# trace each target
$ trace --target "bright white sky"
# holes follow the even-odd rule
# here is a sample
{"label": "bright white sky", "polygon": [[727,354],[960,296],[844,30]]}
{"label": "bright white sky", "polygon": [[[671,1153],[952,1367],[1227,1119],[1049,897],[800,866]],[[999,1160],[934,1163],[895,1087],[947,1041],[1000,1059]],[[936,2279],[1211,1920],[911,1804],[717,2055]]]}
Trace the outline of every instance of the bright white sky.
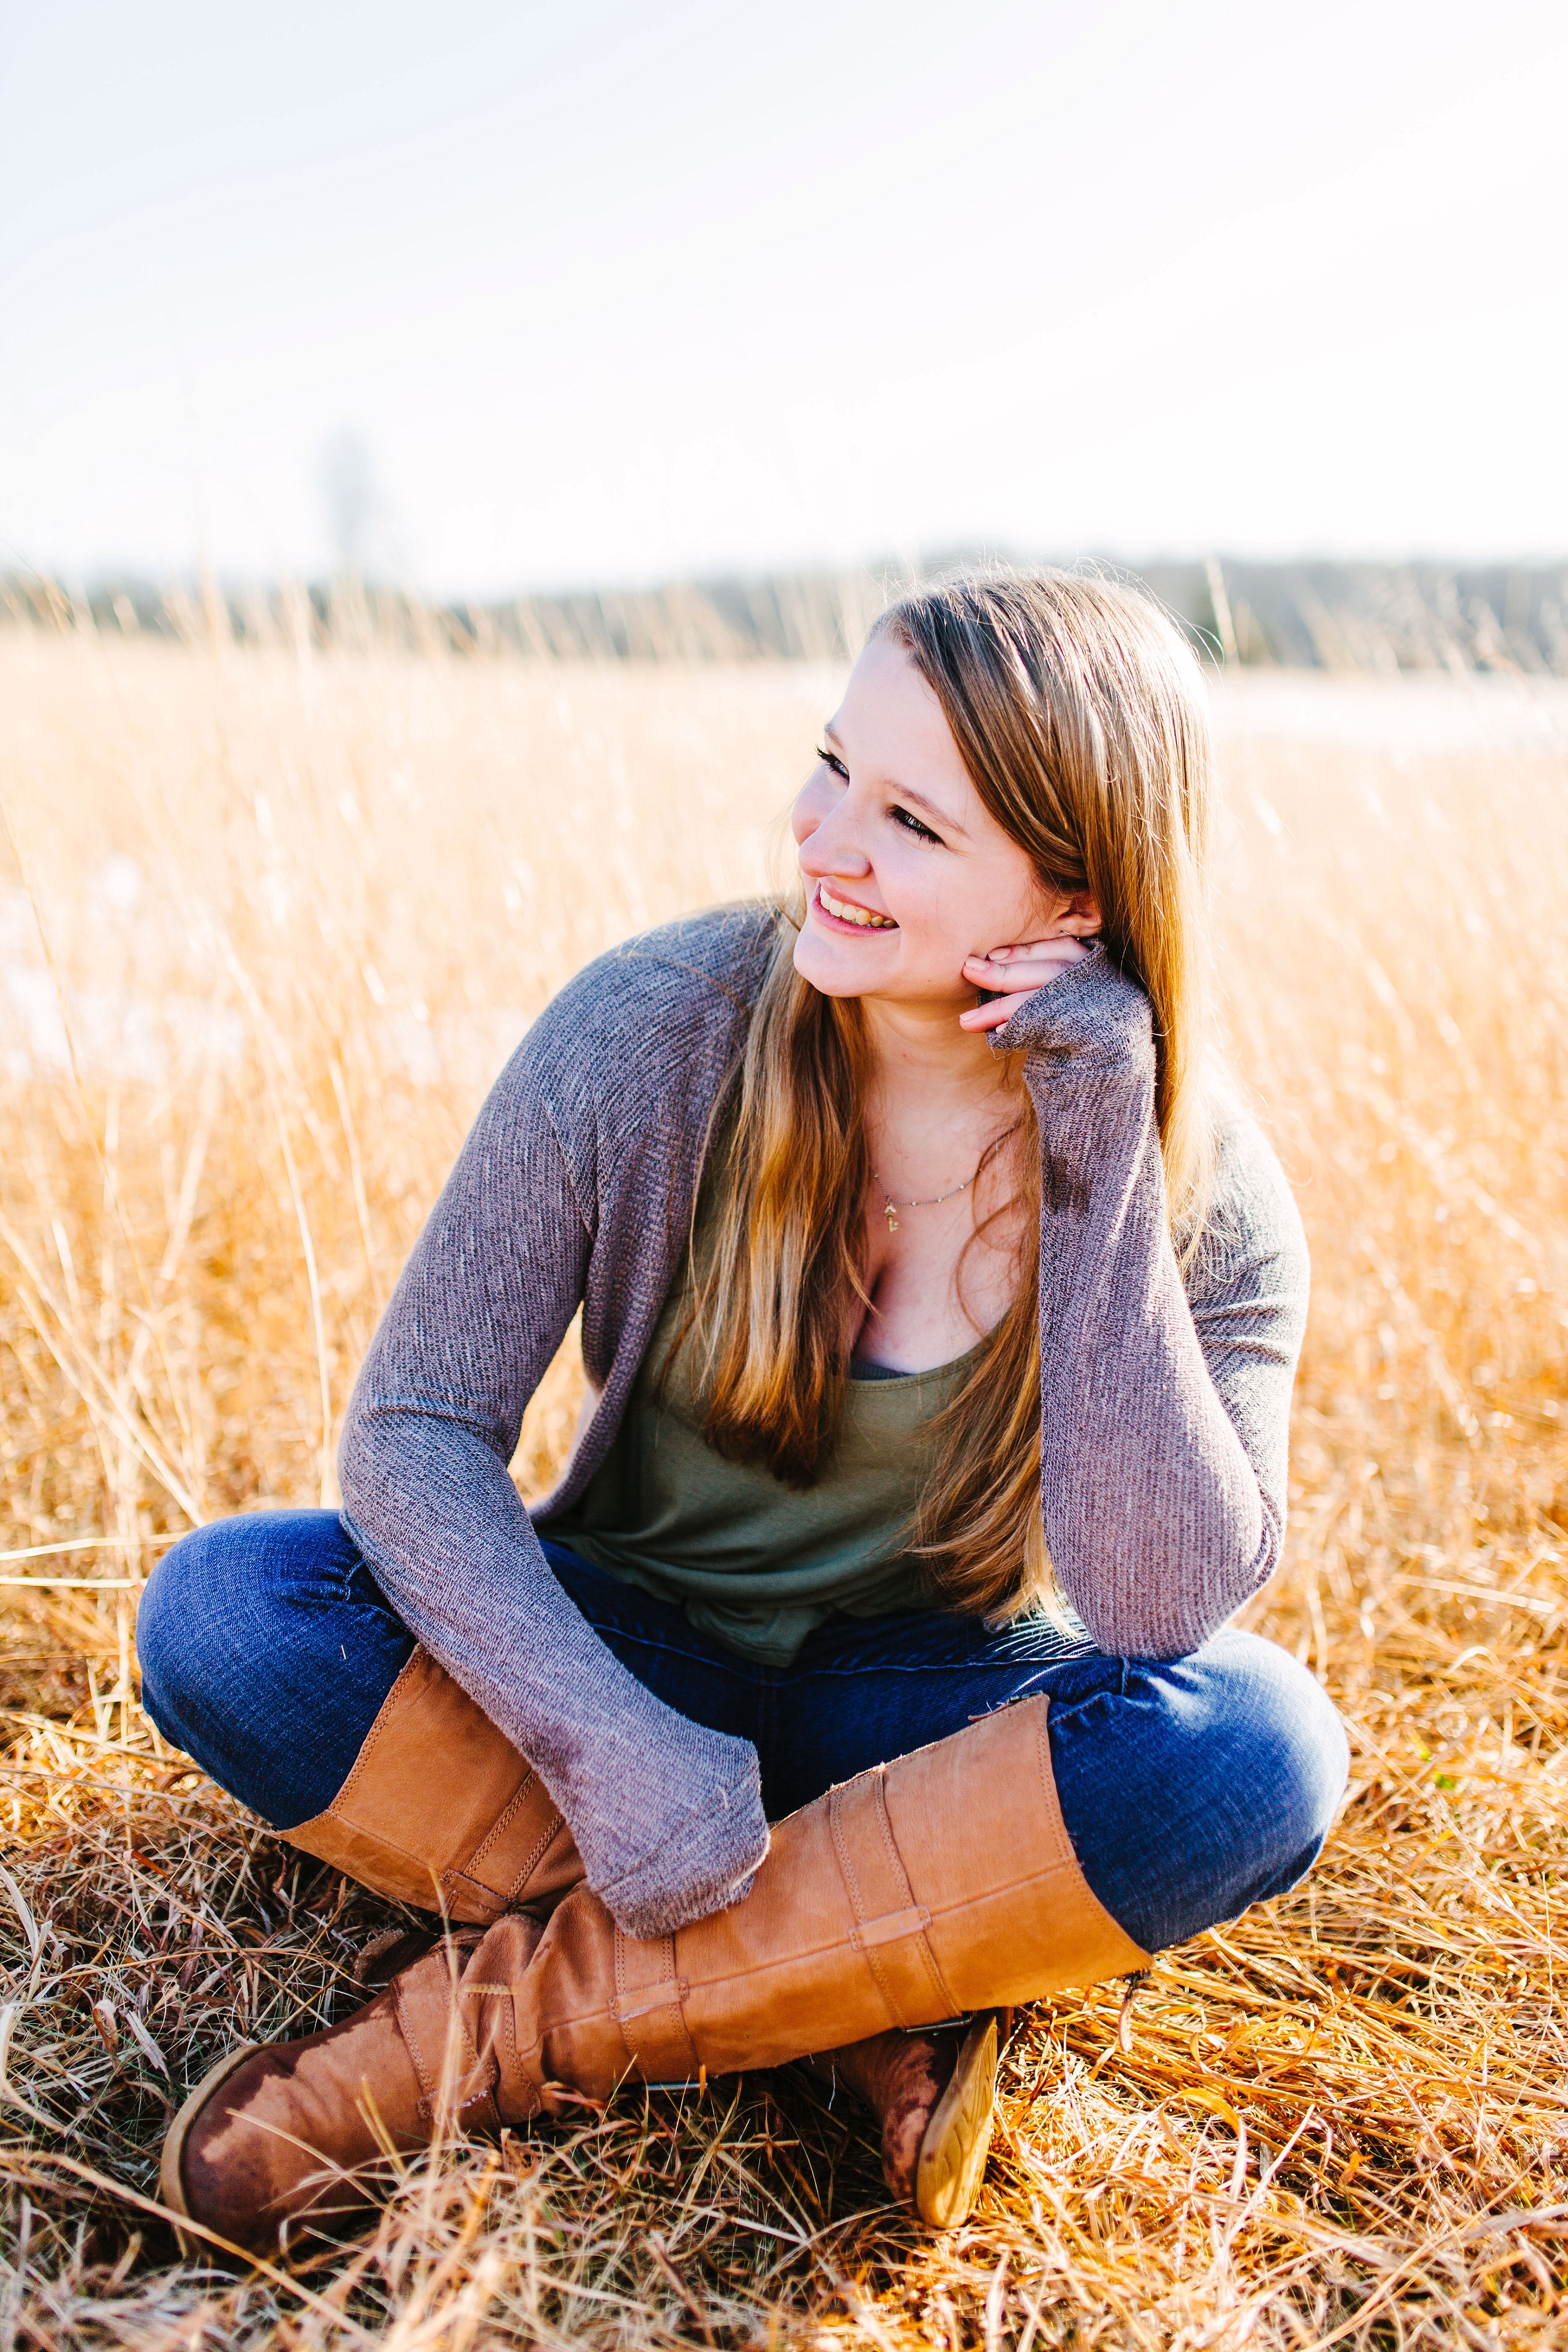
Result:
{"label": "bright white sky", "polygon": [[316,460],[328,434],[353,426],[372,448],[386,511],[377,564],[436,592],[479,593],[981,545],[1041,551],[1552,555],[1568,553],[1568,293],[1564,267],[1568,4],[1499,0],[0,0],[0,567],[189,569],[201,549],[228,576],[322,569],[330,557]]}

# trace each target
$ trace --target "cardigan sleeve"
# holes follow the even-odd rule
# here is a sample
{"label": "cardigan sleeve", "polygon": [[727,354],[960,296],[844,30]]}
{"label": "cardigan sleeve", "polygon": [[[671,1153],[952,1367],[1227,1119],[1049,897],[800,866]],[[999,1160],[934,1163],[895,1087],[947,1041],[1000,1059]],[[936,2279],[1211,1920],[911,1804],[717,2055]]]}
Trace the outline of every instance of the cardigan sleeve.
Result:
{"label": "cardigan sleeve", "polygon": [[1279,1165],[1255,1125],[1239,1117],[1225,1126],[1205,1228],[1184,1280],[1172,1241],[1154,1104],[1155,1061],[1149,1000],[1100,948],[1034,995],[993,1038],[999,1050],[1023,1050],[1043,1153],[1040,1247],[1041,1503],[1045,1541],[1059,1588],[1100,1648],[1114,1654],[1169,1659],[1196,1649],[1274,1572],[1286,1525],[1289,1400],[1307,1315],[1308,1262],[1300,1221]]}
{"label": "cardigan sleeve", "polygon": [[627,1933],[661,1934],[741,1895],[767,1849],[758,1759],[751,1743],[690,1722],[648,1692],[598,1638],[553,1575],[509,1473],[525,1407],[583,1299],[597,1234],[592,1118],[558,1123],[557,1105],[580,1091],[585,1055],[580,1007],[569,987],[532,1029],[484,1106],[378,1326],[350,1403],[339,1455],[344,1525],[408,1627],[540,1772],[575,1838],[590,1883]]}

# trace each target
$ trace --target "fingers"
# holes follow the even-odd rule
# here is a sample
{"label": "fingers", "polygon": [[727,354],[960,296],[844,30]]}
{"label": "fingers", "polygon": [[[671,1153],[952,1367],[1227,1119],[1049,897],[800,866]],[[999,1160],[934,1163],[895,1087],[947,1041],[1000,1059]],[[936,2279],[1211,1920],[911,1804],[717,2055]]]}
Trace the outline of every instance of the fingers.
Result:
{"label": "fingers", "polygon": [[1075,940],[1058,940],[997,951],[967,959],[962,969],[964,979],[978,987],[995,990],[1039,987],[1084,959],[1088,951]]}
{"label": "fingers", "polygon": [[970,1031],[984,1032],[1001,1026],[1037,992],[1034,989],[1026,989],[1017,992],[997,997],[987,1003],[967,1010],[959,1015],[959,1025]]}
{"label": "fingers", "polygon": [[1034,993],[1090,953],[1089,944],[1072,936],[1058,936],[1045,940],[1001,946],[985,954],[968,957],[962,967],[963,977],[977,989],[994,993],[993,1002],[973,1008],[959,1016],[960,1026],[978,1033],[1002,1026]]}
{"label": "fingers", "polygon": [[970,984],[982,989],[999,992],[1037,988],[1058,977],[1068,966],[1067,961],[1022,959],[1000,968],[978,959],[965,964],[963,976]]}

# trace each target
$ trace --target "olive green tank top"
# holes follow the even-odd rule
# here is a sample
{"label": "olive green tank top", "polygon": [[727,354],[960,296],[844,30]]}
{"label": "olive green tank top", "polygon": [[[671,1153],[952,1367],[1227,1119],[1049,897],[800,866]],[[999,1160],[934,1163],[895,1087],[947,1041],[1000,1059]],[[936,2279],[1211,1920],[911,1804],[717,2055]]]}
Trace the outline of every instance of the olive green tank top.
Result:
{"label": "olive green tank top", "polygon": [[816,1483],[805,1491],[786,1486],[762,1464],[729,1461],[708,1444],[691,1378],[695,1345],[684,1344],[668,1362],[689,1305],[689,1265],[686,1264],[657,1327],[609,1453],[582,1496],[542,1529],[618,1578],[685,1610],[690,1622],[740,1654],[772,1666],[790,1664],[808,1634],[837,1612],[858,1617],[940,1606],[921,1562],[909,1555],[902,1541],[934,1456],[930,1423],[961,1386],[977,1350],[924,1373],[897,1374],[853,1360],[837,1443]]}

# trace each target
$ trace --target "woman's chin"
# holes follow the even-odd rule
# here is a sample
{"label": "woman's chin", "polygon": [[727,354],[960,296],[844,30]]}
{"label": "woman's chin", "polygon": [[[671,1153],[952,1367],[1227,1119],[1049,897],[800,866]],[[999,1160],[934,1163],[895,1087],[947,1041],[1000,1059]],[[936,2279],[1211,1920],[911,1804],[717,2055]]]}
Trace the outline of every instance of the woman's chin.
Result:
{"label": "woman's chin", "polygon": [[[957,988],[941,978],[912,972],[885,950],[867,950],[858,941],[815,938],[805,929],[797,937],[793,957],[797,973],[820,994],[836,999],[872,999],[909,1006],[952,1019],[975,1003],[975,992],[961,983]],[[955,1039],[964,1034],[954,1028]]]}
{"label": "woman's chin", "polygon": [[884,950],[880,956],[854,939],[829,939],[812,930],[808,916],[807,926],[797,936],[794,952],[795,967],[799,975],[822,994],[836,997],[852,997],[879,992],[890,976],[886,968],[889,960]]}

